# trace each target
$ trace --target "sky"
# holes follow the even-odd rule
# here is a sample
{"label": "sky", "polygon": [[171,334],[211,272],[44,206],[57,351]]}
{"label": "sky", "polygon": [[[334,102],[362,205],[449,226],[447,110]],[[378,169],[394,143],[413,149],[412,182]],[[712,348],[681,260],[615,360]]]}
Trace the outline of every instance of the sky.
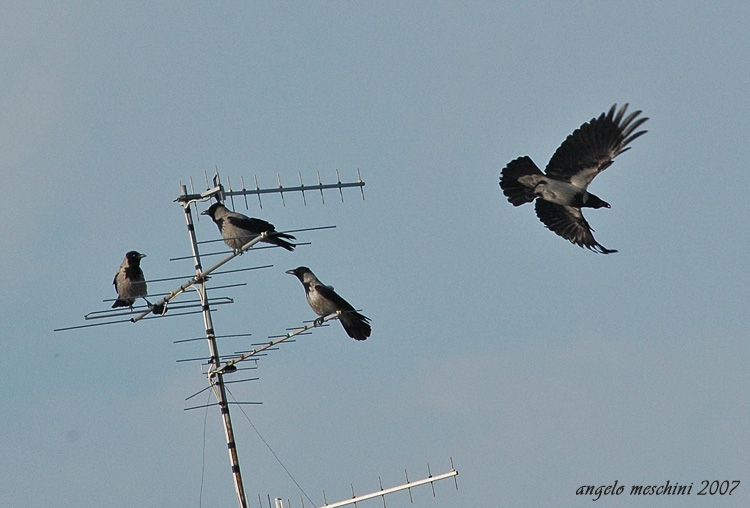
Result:
{"label": "sky", "polygon": [[[747,506],[750,499],[750,399],[748,173],[750,126],[750,5],[742,2],[163,2],[9,1],[0,22],[0,169],[2,176],[0,351],[0,505],[12,507],[237,506],[219,411],[185,408],[212,402],[207,391],[185,400],[208,385],[199,362],[177,361],[207,355],[206,341],[175,342],[204,335],[199,314],[54,332],[58,328],[88,324],[83,315],[109,308],[112,278],[127,250],[139,250],[147,279],[178,278],[149,284],[150,292],[169,292],[192,275],[191,253],[182,209],[175,201],[182,183],[203,191],[206,174],[267,187],[336,181],[355,181],[360,170],[365,191],[327,192],[324,204],[315,194],[275,196],[235,201],[237,211],[270,221],[280,230],[337,226],[299,233],[296,252],[263,248],[234,259],[227,268],[272,267],[214,277],[216,285],[245,284],[215,292],[234,300],[213,313],[217,335],[253,334],[219,341],[221,352],[242,351],[314,318],[298,281],[283,271],[305,264],[373,321],[368,341],[351,341],[336,321],[277,349],[237,376],[258,380],[229,385],[232,400],[261,403],[231,407],[239,456],[250,506],[278,497],[296,508],[335,502],[405,482],[449,471],[453,460],[459,478],[413,489],[386,497],[388,508],[478,506]],[[585,212],[599,242],[620,252],[606,256],[581,249],[543,228],[530,205],[513,208],[498,187],[499,172],[512,159],[527,154],[542,168],[568,133],[616,103],[644,111],[647,131],[589,188],[613,207]],[[690,496],[629,496],[632,485],[665,485],[692,485]],[[703,482],[741,481],[732,494],[698,496]],[[613,485],[626,486],[620,496],[575,495],[579,487]],[[215,225],[203,216],[195,225],[199,241],[219,239]],[[221,251],[219,242],[200,245],[203,253]],[[358,506],[383,506],[379,498]]]}

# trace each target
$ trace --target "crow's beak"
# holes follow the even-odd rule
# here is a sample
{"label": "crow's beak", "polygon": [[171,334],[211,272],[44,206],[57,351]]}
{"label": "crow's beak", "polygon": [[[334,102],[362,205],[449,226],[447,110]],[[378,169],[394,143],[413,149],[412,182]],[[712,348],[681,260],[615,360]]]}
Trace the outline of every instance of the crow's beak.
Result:
{"label": "crow's beak", "polygon": [[285,271],[286,274],[296,275],[295,270],[290,269],[290,270]]}
{"label": "crow's beak", "polygon": [[138,258],[140,259],[146,257],[146,254],[139,254]]}

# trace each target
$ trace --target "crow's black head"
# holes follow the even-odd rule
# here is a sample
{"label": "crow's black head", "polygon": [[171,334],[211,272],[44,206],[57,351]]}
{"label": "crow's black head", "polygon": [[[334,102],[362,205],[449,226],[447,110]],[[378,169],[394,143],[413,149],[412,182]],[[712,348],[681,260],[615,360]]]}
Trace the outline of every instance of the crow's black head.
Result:
{"label": "crow's black head", "polygon": [[207,209],[207,210],[201,213],[201,215],[207,215],[214,219],[216,211],[221,207],[225,207],[222,203],[218,202],[213,204]]}
{"label": "crow's black head", "polygon": [[126,253],[125,258],[127,259],[129,266],[133,266],[138,267],[140,264],[140,260],[147,255],[134,251],[130,251]]}
{"label": "crow's black head", "polygon": [[605,208],[611,208],[610,204],[604,201],[597,196],[593,194],[589,193],[587,196],[583,206],[591,208],[595,208],[595,209],[604,207]]}
{"label": "crow's black head", "polygon": [[295,275],[300,281],[303,281],[304,274],[311,273],[311,271],[309,268],[304,266],[300,266],[292,270],[288,270],[284,273]]}

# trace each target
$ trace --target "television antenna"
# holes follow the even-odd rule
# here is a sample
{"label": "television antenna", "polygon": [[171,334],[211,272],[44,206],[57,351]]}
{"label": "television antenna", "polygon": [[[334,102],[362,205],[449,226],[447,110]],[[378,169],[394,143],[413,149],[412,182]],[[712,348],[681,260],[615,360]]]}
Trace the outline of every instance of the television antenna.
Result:
{"label": "television antenna", "polygon": [[[276,187],[260,188],[256,175],[254,188],[248,188],[241,177],[241,189],[233,189],[229,177],[225,188],[217,169],[210,185],[206,174],[206,191],[196,192],[191,178],[191,192],[184,183],[180,185],[180,193],[174,201],[182,206],[191,248],[191,255],[181,259],[191,258],[194,263],[195,274],[176,288],[168,292],[153,305],[135,306],[137,315],[125,318],[128,309],[121,309],[90,312],[84,316],[85,320],[102,320],[91,324],[58,328],[53,331],[61,331],[127,322],[137,323],[142,320],[201,313],[209,352],[204,373],[216,400],[216,404],[220,408],[238,506],[244,508],[248,507],[236,445],[229,406],[238,402],[229,403],[227,395],[225,376],[238,370],[237,364],[247,360],[256,360],[260,354],[296,336],[307,332],[316,325],[312,322],[275,337],[251,350],[232,357],[220,356],[212,315],[212,306],[234,303],[231,298],[223,297],[208,298],[209,290],[238,286],[234,285],[208,287],[208,282],[212,275],[271,267],[269,265],[219,272],[217,270],[268,237],[267,233],[262,233],[205,270],[194,226],[193,213],[199,204],[215,200],[226,204],[229,197],[230,208],[235,209],[235,198],[242,198],[248,210],[248,195],[257,197],[259,208],[263,207],[262,196],[276,194],[281,197],[282,205],[286,206],[285,194],[300,194],[306,206],[308,193],[319,194],[321,202],[325,203],[324,191],[337,189],[342,203],[344,199],[343,188],[358,188],[364,200],[364,183],[358,168],[356,181],[342,182],[337,169],[335,183],[323,183],[318,171],[317,184],[305,185],[299,172],[299,185],[284,187],[278,174]],[[338,508],[380,496],[385,504],[385,495],[408,489],[411,497],[411,488],[426,484],[433,485],[433,495],[435,482],[458,475],[451,461],[451,471],[411,482],[407,479],[406,483],[395,487],[380,490],[369,494],[355,496],[352,487],[352,498],[332,504],[324,503],[325,508]],[[189,290],[195,290],[199,300],[179,303],[172,302]],[[316,321],[320,324],[340,317],[340,313],[332,313]],[[148,282],[180,280],[184,277],[171,277]],[[327,229],[336,226],[324,226],[295,231]],[[283,500],[275,498],[276,508],[283,508]],[[178,311],[167,314],[167,310]]]}

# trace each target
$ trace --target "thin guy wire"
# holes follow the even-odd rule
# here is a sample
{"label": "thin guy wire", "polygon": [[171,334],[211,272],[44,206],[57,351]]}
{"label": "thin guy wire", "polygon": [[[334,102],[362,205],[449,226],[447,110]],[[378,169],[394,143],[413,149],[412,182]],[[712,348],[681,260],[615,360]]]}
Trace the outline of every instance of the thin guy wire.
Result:
{"label": "thin guy wire", "polygon": [[[317,508],[315,504],[297,481],[266,440],[265,440],[244,410],[241,405],[237,405],[253,429],[261,440],[284,470],[289,477],[297,487],[308,500],[312,504],[313,508]],[[228,388],[225,388],[227,392],[236,404],[238,402],[234,396]]]}
{"label": "thin guy wire", "polygon": [[206,409],[204,415],[203,435],[202,458],[201,479],[200,483],[199,500],[199,508],[202,508],[202,497],[204,481],[205,473],[206,444],[206,435],[207,421],[208,409],[211,395],[209,391]]}

